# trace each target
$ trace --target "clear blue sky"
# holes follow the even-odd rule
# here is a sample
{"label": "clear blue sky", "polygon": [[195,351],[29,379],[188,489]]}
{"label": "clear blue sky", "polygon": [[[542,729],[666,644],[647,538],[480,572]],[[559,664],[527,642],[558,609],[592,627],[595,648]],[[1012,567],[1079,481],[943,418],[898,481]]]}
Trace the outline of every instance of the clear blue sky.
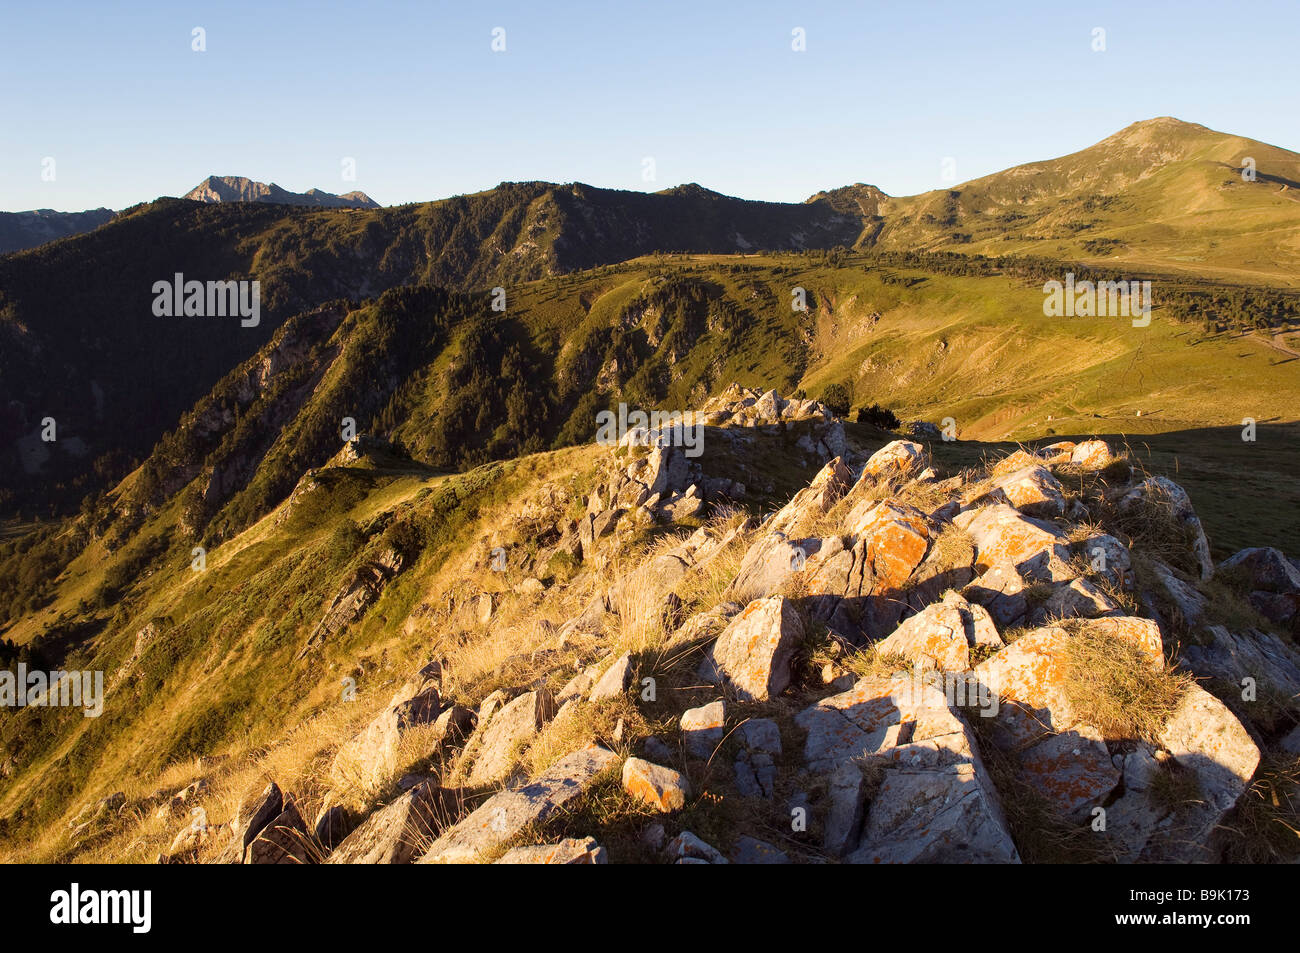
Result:
{"label": "clear blue sky", "polygon": [[[958,181],[1085,147],[1138,119],[1168,115],[1300,150],[1297,4],[1292,2],[974,3],[640,2],[544,3],[118,3],[9,0],[0,13],[0,209],[119,207],[187,191],[208,174],[244,175],[291,189],[364,190],[385,205],[488,189],[502,180],[581,181],[604,187],[656,190],[689,181],[746,198],[798,201],[821,189],[865,180],[896,196],[942,187],[941,162],[952,156]],[[205,28],[207,52],[191,51],[191,29]],[[1091,51],[1093,27],[1106,28],[1106,52]],[[506,52],[491,52],[491,30],[506,30]],[[791,51],[793,28],[806,30],[807,52]],[[356,182],[341,177],[342,158],[356,159]],[[43,158],[55,158],[55,181],[41,181]],[[643,158],[655,158],[656,181],[642,181]]]}

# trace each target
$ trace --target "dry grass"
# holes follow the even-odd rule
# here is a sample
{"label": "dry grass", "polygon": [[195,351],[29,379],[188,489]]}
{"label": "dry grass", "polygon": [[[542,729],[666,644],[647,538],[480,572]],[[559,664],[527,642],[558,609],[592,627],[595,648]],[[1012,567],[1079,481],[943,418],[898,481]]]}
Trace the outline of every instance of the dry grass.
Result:
{"label": "dry grass", "polygon": [[874,645],[865,649],[847,654],[840,662],[850,672],[860,678],[886,678],[898,672],[912,670],[912,664],[901,655],[880,653]]}
{"label": "dry grass", "polygon": [[1081,720],[1098,728],[1108,740],[1138,739],[1154,743],[1192,680],[1190,676],[1154,666],[1149,656],[1136,646],[1077,621],[1067,621],[1061,624],[1072,634],[1066,643],[1064,662],[1066,668],[1065,691],[1072,709]]}
{"label": "dry grass", "polygon": [[1257,771],[1254,782],[1238,801],[1235,810],[1221,826],[1225,862],[1231,863],[1294,863],[1300,856],[1300,758],[1291,755],[1280,754],[1265,757]]}
{"label": "dry grass", "polygon": [[938,572],[971,567],[975,564],[976,548],[973,538],[964,530],[952,524],[946,524],[938,534],[933,537],[926,558]]}

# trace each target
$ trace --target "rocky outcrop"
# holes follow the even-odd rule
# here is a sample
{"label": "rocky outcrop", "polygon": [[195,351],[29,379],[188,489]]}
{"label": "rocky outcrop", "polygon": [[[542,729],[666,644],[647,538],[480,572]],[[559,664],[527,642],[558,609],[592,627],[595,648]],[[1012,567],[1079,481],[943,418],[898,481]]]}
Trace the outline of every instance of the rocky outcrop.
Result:
{"label": "rocky outcrop", "polygon": [[394,550],[388,550],[377,559],[360,567],[338,591],[313,629],[297,657],[301,659],[312,649],[360,619],[381,594],[390,581],[402,570],[404,558]]}

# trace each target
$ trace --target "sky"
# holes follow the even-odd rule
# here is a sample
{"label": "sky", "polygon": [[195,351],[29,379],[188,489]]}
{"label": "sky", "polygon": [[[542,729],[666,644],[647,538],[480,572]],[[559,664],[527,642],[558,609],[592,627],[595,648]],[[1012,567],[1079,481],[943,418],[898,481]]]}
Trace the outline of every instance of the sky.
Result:
{"label": "sky", "polygon": [[384,206],[485,190],[503,181],[543,180],[652,191],[690,182],[744,198],[799,202],[822,189],[866,181],[893,195],[914,194],[1019,164],[1078,151],[1138,120],[1167,115],[1300,151],[1300,57],[1295,56],[1295,2],[978,3],[913,0],[885,3],[746,2],[360,3],[10,2],[0,8],[0,210],[115,208],[186,192],[210,174],[241,175],[294,190],[365,191]]}

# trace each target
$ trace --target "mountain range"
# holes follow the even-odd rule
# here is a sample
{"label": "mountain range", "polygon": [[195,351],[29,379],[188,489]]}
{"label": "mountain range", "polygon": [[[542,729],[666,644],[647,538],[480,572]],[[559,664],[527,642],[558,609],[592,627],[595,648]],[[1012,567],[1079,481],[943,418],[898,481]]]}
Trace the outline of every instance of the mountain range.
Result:
{"label": "mountain range", "polygon": [[[707,719],[693,653],[752,602],[781,634],[793,680],[744,716],[771,717],[784,744],[822,716],[809,715],[845,677],[886,678],[888,662],[849,654],[898,624],[872,612],[935,612],[945,588],[964,592],[952,618],[972,620],[994,520],[1017,508],[1052,540],[1022,580],[1028,604],[999,624],[1001,654],[1053,612],[1160,619],[1167,652],[1231,682],[1247,644],[1288,684],[1296,620],[1285,556],[1238,557],[1246,548],[1283,552],[1299,531],[1300,155],[1165,117],[1135,124],[1081,152],[901,199],[864,183],[823,191],[801,203],[756,203],[689,184],[650,194],[544,182],[505,183],[482,193],[384,209],[362,194],[292,193],[239,178],[210,178],[186,196],[139,204],[84,232],[0,257],[0,645],[8,661],[107,672],[111,705],[83,725],[34,708],[0,728],[0,842],[18,856],[65,859],[212,859],[226,849],[274,760],[314,815],[338,806],[349,830],[436,787],[450,821],[399,855],[457,856],[457,823],[498,785],[544,774],[592,737],[617,750],[665,735],[686,754],[658,754],[713,791],[680,720]],[[708,448],[700,461],[644,445],[594,446],[594,420],[619,406],[702,412]],[[1044,282],[1073,278],[1152,281],[1152,321],[1051,315],[1044,306]],[[615,665],[660,673],[675,695],[665,708],[639,706],[619,689],[539,741],[575,671],[603,684]],[[261,319],[157,310],[157,284],[257,281]],[[1260,761],[1297,722],[1293,704],[1275,699],[1267,713],[1236,709],[1234,804]],[[824,600],[811,575],[756,595],[750,584],[792,561],[790,539],[846,571],[862,594]],[[635,855],[626,831],[645,827],[624,769],[603,805],[577,817]],[[1020,818],[989,817],[997,855],[1050,859]],[[1110,757],[1135,738],[1094,722],[1099,792],[1121,797]],[[229,818],[191,844],[169,830],[190,796]],[[1119,539],[1133,574],[1078,568],[1088,539]],[[998,756],[984,782],[1014,804],[1026,769]],[[703,800],[686,817],[729,838],[737,832]],[[1176,738],[1138,725],[1153,759],[1178,749]],[[1144,826],[1123,849],[1156,860],[1156,837]],[[339,679],[363,686],[363,706],[336,705]],[[469,739],[445,744],[431,722],[446,714]],[[861,568],[879,517],[891,543]],[[790,599],[808,639],[787,638],[794,624],[774,599]],[[756,771],[773,752],[754,743],[741,758]],[[1141,684],[1182,698],[1177,681]],[[868,845],[861,818],[847,838]],[[896,554],[907,570],[886,585]]]}
{"label": "mountain range", "polygon": [[379,208],[378,204],[363,192],[355,191],[337,195],[312,188],[303,193],[295,193],[284,189],[274,183],[266,184],[235,176],[210,176],[184,195],[184,199],[208,203],[223,202],[265,202],[275,204],[332,208]]}

